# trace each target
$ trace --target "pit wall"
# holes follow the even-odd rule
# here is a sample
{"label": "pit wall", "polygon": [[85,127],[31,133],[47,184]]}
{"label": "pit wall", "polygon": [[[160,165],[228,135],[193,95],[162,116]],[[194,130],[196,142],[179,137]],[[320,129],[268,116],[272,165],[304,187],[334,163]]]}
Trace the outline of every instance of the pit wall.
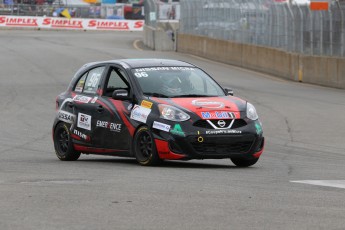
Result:
{"label": "pit wall", "polygon": [[290,53],[277,49],[259,46],[237,43],[229,41],[219,40],[201,36],[182,34],[178,34],[177,45],[177,51],[191,54],[203,57],[228,64],[237,66],[262,72],[283,78],[291,80],[338,88],[345,89],[345,58],[326,57],[314,56],[307,56],[294,53]]}

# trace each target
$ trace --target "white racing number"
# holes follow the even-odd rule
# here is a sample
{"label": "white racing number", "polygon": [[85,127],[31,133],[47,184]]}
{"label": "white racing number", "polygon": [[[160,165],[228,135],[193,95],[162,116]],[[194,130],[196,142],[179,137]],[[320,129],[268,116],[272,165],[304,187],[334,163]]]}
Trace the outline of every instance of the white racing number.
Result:
{"label": "white racing number", "polygon": [[138,72],[134,73],[137,78],[148,77],[148,74],[145,72]]}
{"label": "white racing number", "polygon": [[93,73],[93,74],[88,82],[87,87],[90,87],[95,88],[97,86],[100,76],[100,74],[98,73]]}

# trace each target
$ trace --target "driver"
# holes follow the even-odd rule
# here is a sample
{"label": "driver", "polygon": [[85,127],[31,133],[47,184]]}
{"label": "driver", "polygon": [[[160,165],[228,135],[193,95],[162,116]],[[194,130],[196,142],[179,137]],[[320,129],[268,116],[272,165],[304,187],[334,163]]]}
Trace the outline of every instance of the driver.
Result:
{"label": "driver", "polygon": [[182,90],[182,83],[181,79],[177,76],[170,76],[169,78],[167,77],[161,80],[163,80],[162,90],[165,92],[168,92],[175,95],[177,94],[181,94]]}

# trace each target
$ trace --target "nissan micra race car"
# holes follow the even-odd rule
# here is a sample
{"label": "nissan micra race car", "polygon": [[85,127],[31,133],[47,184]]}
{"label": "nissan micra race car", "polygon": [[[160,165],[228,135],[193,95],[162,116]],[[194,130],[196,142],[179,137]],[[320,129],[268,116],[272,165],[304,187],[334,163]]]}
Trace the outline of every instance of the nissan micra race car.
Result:
{"label": "nissan micra race car", "polygon": [[256,110],[253,105],[239,98],[233,96],[231,89],[224,89],[203,70],[189,63],[174,60],[148,59],[125,59],[91,63],[84,65],[74,76],[66,91],[60,94],[56,100],[56,116],[53,126],[53,138],[56,154],[59,159],[65,161],[77,160],[81,153],[130,157],[134,157],[142,165],[157,165],[163,160],[218,159],[229,158],[236,166],[245,167],[251,166],[257,162],[264,149],[264,140],[262,128]]}

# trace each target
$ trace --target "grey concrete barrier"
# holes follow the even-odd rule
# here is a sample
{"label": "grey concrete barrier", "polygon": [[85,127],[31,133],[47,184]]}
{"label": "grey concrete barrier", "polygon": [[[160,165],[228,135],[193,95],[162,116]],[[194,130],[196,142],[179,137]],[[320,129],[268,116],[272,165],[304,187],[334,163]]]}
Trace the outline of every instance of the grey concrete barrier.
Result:
{"label": "grey concrete barrier", "polygon": [[278,49],[253,45],[237,43],[229,41],[219,40],[202,36],[182,34],[178,34],[177,51],[192,54],[229,64],[266,73],[286,79],[303,82],[326,86],[345,89],[345,58],[328,57],[324,56],[308,56],[295,53],[289,53]]}
{"label": "grey concrete barrier", "polygon": [[145,25],[143,30],[144,32],[144,44],[148,47],[154,50],[161,51],[175,51],[175,43],[173,39],[173,32],[174,34],[176,33],[172,30],[164,30],[164,29],[160,27],[156,28]]}

